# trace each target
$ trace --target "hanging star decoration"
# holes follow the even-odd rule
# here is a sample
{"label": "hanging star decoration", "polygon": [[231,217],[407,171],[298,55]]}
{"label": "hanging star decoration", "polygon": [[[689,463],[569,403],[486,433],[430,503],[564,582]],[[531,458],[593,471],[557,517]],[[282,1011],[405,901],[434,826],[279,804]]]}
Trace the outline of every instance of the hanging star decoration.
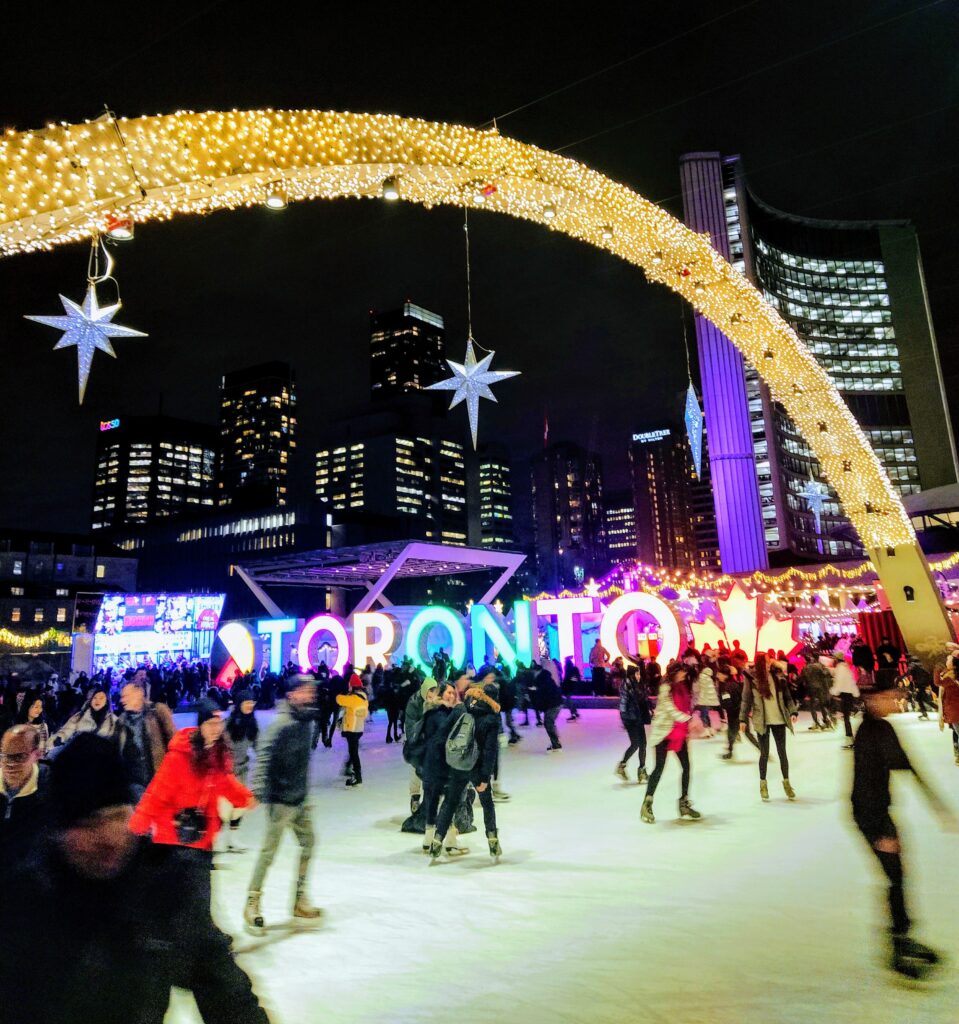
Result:
{"label": "hanging star decoration", "polygon": [[465,359],[463,364],[450,360],[446,360],[454,376],[429,386],[426,390],[446,390],[455,392],[450,404],[451,409],[461,402],[466,400],[474,451],[477,446],[478,418],[478,405],[481,397],[497,402],[489,386],[512,377],[519,375],[520,371],[490,371],[489,366],[495,352],[491,351],[480,360],[476,360],[474,348],[474,340],[470,334],[468,338]]}
{"label": "hanging star decoration", "polygon": [[694,385],[690,382],[687,393],[684,415],[684,420],[687,430],[691,453],[696,473],[697,479],[702,479],[702,451],[703,427],[704,419]]}
{"label": "hanging star decoration", "polygon": [[66,315],[47,316],[29,315],[24,318],[64,331],[63,335],[53,350],[76,346],[78,350],[78,369],[79,403],[83,402],[95,349],[117,358],[110,339],[118,338],[147,337],[144,332],[112,323],[113,318],[122,306],[120,302],[101,308],[97,299],[95,282],[91,279],[83,303],[79,305],[61,294],[60,298]]}
{"label": "hanging star decoration", "polygon": [[811,472],[808,482],[804,490],[799,493],[799,497],[805,500],[807,506],[813,513],[817,535],[821,533],[821,517],[824,504],[827,499],[827,491],[823,484],[813,478]]}

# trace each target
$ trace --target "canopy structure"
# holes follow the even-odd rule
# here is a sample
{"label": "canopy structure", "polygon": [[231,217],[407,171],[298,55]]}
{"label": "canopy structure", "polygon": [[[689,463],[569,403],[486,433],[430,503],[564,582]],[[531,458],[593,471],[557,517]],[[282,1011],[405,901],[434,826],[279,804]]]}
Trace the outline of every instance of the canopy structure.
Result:
{"label": "canopy structure", "polygon": [[249,561],[234,567],[260,601],[275,615],[280,611],[264,591],[263,586],[283,586],[364,589],[368,590],[353,611],[368,611],[378,603],[383,608],[391,605],[383,592],[394,579],[428,578],[500,570],[500,574],[477,602],[490,603],[526,558],[523,554],[504,551],[450,546],[409,540],[385,542],[351,547],[305,551]]}

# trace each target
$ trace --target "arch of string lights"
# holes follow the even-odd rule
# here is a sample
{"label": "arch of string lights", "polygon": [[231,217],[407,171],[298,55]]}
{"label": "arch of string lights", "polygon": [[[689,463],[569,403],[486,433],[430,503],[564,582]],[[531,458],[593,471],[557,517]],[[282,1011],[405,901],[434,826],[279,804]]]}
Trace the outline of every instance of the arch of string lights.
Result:
{"label": "arch of string lights", "polygon": [[0,255],[30,252],[88,238],[120,214],[139,223],[258,204],[279,195],[279,202],[348,197],[397,197],[429,207],[441,204],[482,208],[533,221],[600,248],[642,268],[649,279],[672,288],[727,335],[760,374],[808,442],[864,544],[874,549],[915,543],[915,533],[897,495],[863,433],[823,369],[773,307],[712,247],[709,236],[698,234],[636,192],[575,161],[486,130],[395,116],[315,111],[237,110],[117,119],[109,116],[81,124],[51,124],[37,131],[7,131],[0,139]]}

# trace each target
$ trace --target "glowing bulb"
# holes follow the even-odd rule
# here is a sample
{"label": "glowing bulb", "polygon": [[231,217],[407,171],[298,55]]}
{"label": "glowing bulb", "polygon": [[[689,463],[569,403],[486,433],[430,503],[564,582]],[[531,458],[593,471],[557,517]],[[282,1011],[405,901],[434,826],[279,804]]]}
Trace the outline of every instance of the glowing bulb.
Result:
{"label": "glowing bulb", "polygon": [[694,285],[694,290],[696,294],[704,294],[706,290],[705,284],[701,281],[697,281]]}
{"label": "glowing bulb", "polygon": [[477,190],[473,195],[474,204],[481,205],[485,204],[486,200],[486,196],[483,191]]}
{"label": "glowing bulb", "polygon": [[277,211],[285,209],[287,205],[287,199],[285,191],[282,187],[277,184],[272,184],[265,200],[264,204],[268,209]]}
{"label": "glowing bulb", "polygon": [[394,176],[390,176],[383,181],[382,190],[382,198],[389,201],[399,200],[400,196],[397,180]]}
{"label": "glowing bulb", "polygon": [[613,235],[613,231],[612,227],[608,225],[604,225],[601,229],[601,235],[604,240],[608,240],[612,239]]}
{"label": "glowing bulb", "polygon": [[105,227],[106,231],[110,238],[120,241],[132,240],[134,236],[134,222],[132,217],[124,214],[108,214]]}
{"label": "glowing bulb", "polygon": [[652,264],[657,265],[661,265],[663,262],[663,256],[662,252],[657,250],[657,251],[653,253],[651,260]]}
{"label": "glowing bulb", "polygon": [[554,219],[556,215],[555,207],[551,204],[547,204],[543,210],[543,216],[545,220],[550,221]]}

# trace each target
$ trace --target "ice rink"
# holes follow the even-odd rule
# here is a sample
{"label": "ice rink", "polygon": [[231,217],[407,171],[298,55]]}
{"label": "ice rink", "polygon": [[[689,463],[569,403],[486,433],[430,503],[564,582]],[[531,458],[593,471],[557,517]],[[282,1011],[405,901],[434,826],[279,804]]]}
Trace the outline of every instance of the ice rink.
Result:
{"label": "ice rink", "polygon": [[[244,822],[240,836],[251,852],[219,856],[214,879],[214,916],[236,939],[239,957],[276,1024],[440,1022],[446,1024],[633,1022],[652,1024],[912,1024],[959,1021],[953,962],[920,990],[898,982],[881,964],[884,890],[869,852],[848,822],[851,753],[843,750],[841,732],[811,734],[804,714],[789,747],[795,804],[783,797],[778,764],[769,764],[770,803],[759,801],[756,751],[740,742],[733,763],[722,762],[720,738],[693,741],[691,799],[704,816],[700,822],[676,820],[679,766],[671,756],[656,798],[656,826],[639,822],[644,787],[623,783],[612,771],[627,743],[616,712],[587,709],[575,724],[559,719],[564,750],[548,754],[542,728],[522,728],[523,742],[502,752],[502,783],[513,799],[496,805],[504,859],[493,867],[481,828],[463,839],[470,855],[432,867],[420,851],[420,837],[398,832],[408,810],[407,769],[398,746],[384,744],[385,716],[378,713],[363,740],[364,786],[349,791],[339,775],[346,747],[341,739],[314,754],[312,796],[318,840],[311,876],[311,896],[326,912],[320,927],[287,928],[297,850],[291,835],[285,838],[263,893],[268,935],[253,940],[241,930],[241,910],[262,827],[262,808]],[[904,838],[916,937],[959,957],[959,836],[944,833],[909,778],[896,780],[893,811]],[[893,719],[914,762],[957,810],[959,774],[947,735],[911,714]],[[176,998],[168,1022],[196,1021],[192,998]]]}

